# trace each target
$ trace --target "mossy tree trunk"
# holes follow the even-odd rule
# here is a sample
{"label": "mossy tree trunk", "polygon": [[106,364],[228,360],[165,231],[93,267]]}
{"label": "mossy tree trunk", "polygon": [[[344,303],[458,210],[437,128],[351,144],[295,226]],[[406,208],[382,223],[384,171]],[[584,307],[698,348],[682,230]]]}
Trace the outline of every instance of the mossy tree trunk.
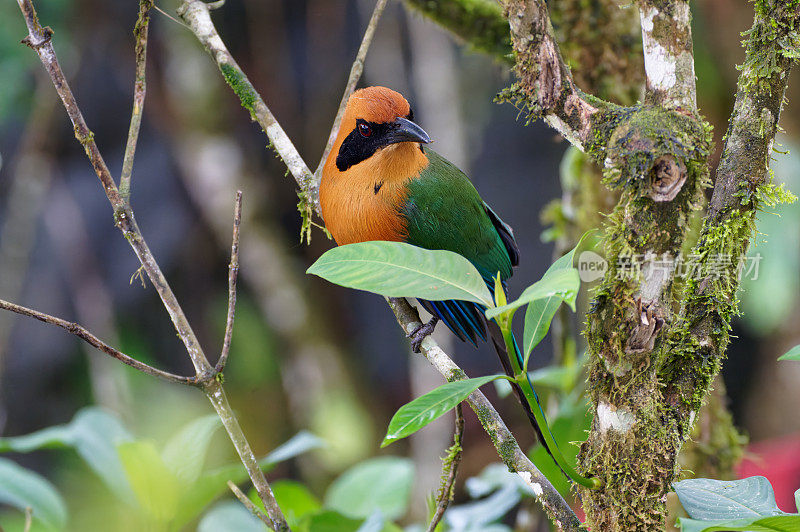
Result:
{"label": "mossy tree trunk", "polygon": [[[691,213],[704,207],[704,188],[710,186],[711,129],[696,108],[690,3],[683,0],[638,0],[646,83],[644,104],[621,107],[600,98],[614,98],[584,77],[575,82],[561,52],[575,63],[583,47],[568,41],[560,49],[547,9],[556,9],[554,20],[569,21],[570,6],[549,6],[540,0],[505,0],[501,3],[510,27],[517,83],[503,95],[535,119],[542,118],[603,168],[604,183],[619,193],[621,199],[606,223],[605,250],[609,268],[591,306],[586,333],[591,355],[589,385],[595,412],[591,433],[581,449],[583,470],[603,480],[602,489],[581,492],[591,530],[664,530],[666,495],[678,471],[678,453],[688,437],[724,357],[731,317],[737,313],[738,270],[755,228],[755,211],[762,205],[785,201],[789,195],[772,186],[767,168],[790,69],[800,54],[800,0],[756,0],[754,27],[747,33],[746,56],[711,202],[707,209],[698,243],[687,241]],[[475,9],[476,2],[450,0],[447,13],[432,13],[437,21],[471,42],[467,27],[496,27],[497,12]],[[691,248],[692,270],[678,268],[682,250]],[[728,437],[720,437],[735,449],[739,438],[730,425]],[[420,10],[431,12],[430,2],[408,0]],[[505,44],[494,32],[490,39],[499,50]],[[561,31],[561,39],[580,38],[579,33]],[[478,41],[479,49],[493,49],[484,41]],[[596,92],[590,96],[577,87]],[[573,9],[587,8],[582,2]]]}

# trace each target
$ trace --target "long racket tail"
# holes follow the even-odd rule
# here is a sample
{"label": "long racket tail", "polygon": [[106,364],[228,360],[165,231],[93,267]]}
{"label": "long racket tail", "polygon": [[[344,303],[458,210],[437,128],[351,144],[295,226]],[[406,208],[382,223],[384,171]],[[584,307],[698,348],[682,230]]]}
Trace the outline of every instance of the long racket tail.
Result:
{"label": "long racket tail", "polygon": [[[543,427],[538,423],[524,394],[520,386],[515,382],[511,383],[512,388],[517,396],[540,442],[562,472],[568,478],[570,478],[558,462],[554,455],[554,451],[550,448],[544,435],[542,430],[546,430],[551,437],[551,441],[555,442],[552,433],[548,424],[538,396],[534,388],[529,375],[525,375],[530,385],[536,403],[535,408],[538,408],[542,418],[545,422]],[[511,366],[502,333],[498,325],[493,321],[488,321],[488,328],[492,342],[506,374],[510,377],[514,378],[514,372]],[[518,344],[514,337],[515,355],[519,363],[519,367],[524,367],[524,360]]]}

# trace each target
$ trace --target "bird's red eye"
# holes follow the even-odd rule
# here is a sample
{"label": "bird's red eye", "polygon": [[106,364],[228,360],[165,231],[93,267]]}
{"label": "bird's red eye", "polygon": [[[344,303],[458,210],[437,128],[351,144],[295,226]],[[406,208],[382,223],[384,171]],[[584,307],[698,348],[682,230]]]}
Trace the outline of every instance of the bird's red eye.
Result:
{"label": "bird's red eye", "polygon": [[367,137],[371,136],[372,132],[372,130],[370,126],[364,123],[360,123],[358,127],[359,131],[359,132],[363,137]]}

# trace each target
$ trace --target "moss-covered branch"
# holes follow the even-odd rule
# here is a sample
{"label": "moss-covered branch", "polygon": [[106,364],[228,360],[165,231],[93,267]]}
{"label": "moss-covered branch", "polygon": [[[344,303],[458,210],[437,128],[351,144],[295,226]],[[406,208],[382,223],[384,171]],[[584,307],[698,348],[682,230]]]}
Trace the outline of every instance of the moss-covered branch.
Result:
{"label": "moss-covered branch", "polygon": [[406,0],[406,4],[415,11],[421,13],[452,33],[465,42],[473,49],[488,54],[510,66],[514,63],[509,32],[509,25],[500,8],[496,3],[490,0]]}
{"label": "moss-covered branch", "polygon": [[739,286],[738,271],[755,230],[755,216],[758,208],[792,200],[791,195],[771,183],[769,162],[791,68],[800,55],[800,0],[758,0],[755,5],[755,23],[747,33],[745,62],[741,68],[735,105],[728,129],[712,198],[700,238],[692,253],[700,259],[698,275],[688,279],[680,327],[675,329],[665,350],[660,379],[667,385],[666,397],[674,407],[673,415],[677,417],[681,436],[685,437],[714,377],[718,372],[728,344],[731,318],[739,312],[736,294]]}

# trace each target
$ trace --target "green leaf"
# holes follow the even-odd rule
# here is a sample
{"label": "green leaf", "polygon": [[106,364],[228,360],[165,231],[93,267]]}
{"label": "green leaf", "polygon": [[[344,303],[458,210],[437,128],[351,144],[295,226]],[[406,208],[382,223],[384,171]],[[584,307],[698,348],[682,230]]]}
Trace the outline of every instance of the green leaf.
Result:
{"label": "green leaf", "polygon": [[214,506],[203,518],[198,525],[197,532],[264,532],[267,530],[263,522],[252,515],[242,504],[237,501],[227,501]]}
{"label": "green leaf", "polygon": [[329,510],[316,513],[307,517],[299,528],[300,532],[357,532],[363,520],[348,517],[338,512]]}
{"label": "green leaf", "polygon": [[532,301],[526,308],[524,325],[523,348],[524,361],[526,362],[532,351],[541,341],[546,336],[553,318],[558,309],[563,301],[561,297],[554,295],[546,298]]}
{"label": "green leaf", "polygon": [[[306,486],[296,481],[288,480],[279,480],[271,483],[272,488],[276,501],[286,517],[287,521],[291,528],[296,528],[304,517],[321,509],[321,503],[319,499],[311,493]],[[252,495],[261,502],[254,490]]]}
{"label": "green leaf", "polygon": [[294,458],[311,450],[317,449],[327,446],[326,442],[317,436],[307,431],[301,431],[275,449],[259,461],[260,467],[268,469],[281,462]]}
{"label": "green leaf", "polygon": [[574,308],[574,304],[580,284],[578,272],[573,268],[552,272],[524,290],[518,299],[506,305],[485,310],[487,318],[491,319],[503,314],[514,311],[518,308],[535,300],[556,296],[561,298]]}
{"label": "green leaf", "polygon": [[753,476],[742,480],[724,481],[703,478],[685,480],[672,484],[680,501],[690,518],[704,520],[730,520],[753,517],[759,517],[779,515],[783,513],[777,506],[773,490],[768,480],[762,476]]}
{"label": "green leaf", "polygon": [[381,446],[384,447],[395,441],[406,437],[412,434],[452,409],[481,386],[491,381],[504,378],[500,375],[493,375],[450,382],[440,386],[402,406],[392,418]]}
{"label": "green leaf", "polygon": [[411,459],[389,456],[375,458],[359,463],[342,474],[328,488],[325,498],[325,507],[339,512],[345,516],[357,519],[365,519],[378,509],[388,519],[393,520],[404,515],[407,509],[415,470]]}
{"label": "green leaf", "polygon": [[14,452],[27,453],[35,450],[73,448],[86,463],[121,500],[128,501],[134,496],[126,479],[116,448],[117,444],[132,440],[132,437],[116,417],[103,409],[89,406],[78,411],[69,424],[51,427],[23,436],[7,438],[0,438],[0,452]]}
{"label": "green leaf", "polygon": [[42,476],[20,466],[8,459],[0,458],[0,503],[7,504],[23,511],[29,506],[33,512],[33,518],[53,529],[62,529],[67,524],[67,511],[66,506],[61,496],[53,485]]}
{"label": "green leaf", "polygon": [[800,515],[782,515],[780,516],[738,519],[736,520],[699,520],[684,518],[679,518],[679,523],[682,532],[800,532]]}
{"label": "green leaf", "polygon": [[[248,475],[241,461],[203,472],[192,485],[181,491],[177,513],[173,523],[179,526],[186,524],[197,516],[216,498],[228,490],[227,485],[228,480],[238,483],[244,481]],[[278,463],[293,458],[310,450],[324,446],[325,442],[316,436],[306,431],[301,431],[259,461],[259,465],[264,471],[268,471]]]}
{"label": "green leaf", "polygon": [[452,299],[476,302],[489,307],[493,305],[491,295],[482,277],[471,263],[461,255],[445,250],[428,250],[400,242],[372,241],[341,246],[331,249],[321,256],[306,272],[343,286],[368,291],[391,297],[412,297],[433,300],[448,300]]}
{"label": "green leaf", "polygon": [[799,513],[800,511],[800,490],[799,488],[796,492],[795,490],[794,496],[796,507]]}
{"label": "green leaf", "polygon": [[222,426],[219,417],[215,414],[210,414],[193,420],[186,425],[168,441],[161,454],[162,459],[166,465],[183,485],[187,487],[194,483],[201,474],[206,455],[213,435]]}
{"label": "green leaf", "polygon": [[778,358],[778,360],[785,360],[800,361],[800,345],[795,346],[786,353]]}
{"label": "green leaf", "polygon": [[162,524],[167,523],[176,516],[179,495],[181,490],[179,481],[162,459],[153,443],[148,441],[135,441],[123,443],[118,446],[118,452],[127,476],[141,508],[156,522]]}
{"label": "green leaf", "polygon": [[565,392],[571,390],[574,384],[574,379],[581,370],[581,366],[576,364],[570,367],[551,365],[529,372],[529,377],[534,388],[542,386],[553,388]]}
{"label": "green leaf", "polygon": [[[546,336],[553,318],[564,298],[557,295],[553,295],[546,298],[532,301],[526,308],[523,344],[523,356],[526,363],[531,352],[542,340]],[[544,274],[543,279],[552,274],[559,271],[570,270],[573,266],[574,256],[584,239],[590,233],[586,232],[572,250],[555,261]]]}

